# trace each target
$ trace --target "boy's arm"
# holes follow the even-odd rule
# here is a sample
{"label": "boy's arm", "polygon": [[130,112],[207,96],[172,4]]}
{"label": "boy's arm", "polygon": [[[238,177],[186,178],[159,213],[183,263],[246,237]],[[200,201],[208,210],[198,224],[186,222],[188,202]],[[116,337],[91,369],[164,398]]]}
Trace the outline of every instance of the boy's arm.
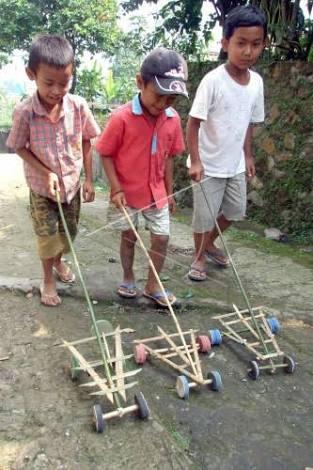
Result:
{"label": "boy's arm", "polygon": [[110,185],[111,191],[111,200],[117,208],[121,208],[122,206],[126,206],[126,200],[125,195],[118,178],[116,172],[112,157],[106,156],[101,156],[102,164]]}
{"label": "boy's arm", "polygon": [[14,150],[21,158],[35,169],[40,173],[41,173],[45,180],[47,185],[49,194],[54,198],[56,191],[60,191],[58,176],[54,173],[39,160],[30,150],[24,147]]}
{"label": "boy's arm", "polygon": [[254,177],[256,172],[255,173],[255,168],[254,161],[252,153],[253,128],[251,124],[248,127],[245,138],[244,145],[244,151],[246,166],[246,174],[248,179],[250,179]]}
{"label": "boy's arm", "polygon": [[191,164],[189,170],[189,174],[192,179],[197,182],[201,181],[203,177],[204,173],[203,166],[200,159],[198,143],[198,138],[201,121],[200,119],[189,116],[187,124],[186,136],[188,151],[189,149]]}
{"label": "boy's arm", "polygon": [[90,202],[94,201],[95,197],[95,192],[93,184],[92,167],[92,146],[90,140],[83,140],[82,144],[83,156],[83,164],[84,168],[85,180],[83,184],[83,198],[84,202]]}
{"label": "boy's arm", "polygon": [[168,196],[168,202],[170,213],[174,213],[176,209],[176,203],[173,194],[173,175],[174,161],[173,157],[169,156],[168,156],[165,161],[165,169],[164,180],[165,184],[166,192]]}

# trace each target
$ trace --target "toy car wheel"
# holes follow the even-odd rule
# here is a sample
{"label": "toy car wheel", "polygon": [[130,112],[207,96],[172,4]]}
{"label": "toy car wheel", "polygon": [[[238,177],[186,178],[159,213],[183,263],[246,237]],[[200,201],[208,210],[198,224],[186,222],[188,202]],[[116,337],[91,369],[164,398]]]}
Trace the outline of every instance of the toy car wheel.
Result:
{"label": "toy car wheel", "polygon": [[285,372],[289,374],[293,374],[295,370],[296,366],[294,359],[290,356],[286,356],[288,355],[284,356],[284,364],[286,364],[285,371]]}
{"label": "toy car wheel", "polygon": [[199,346],[199,352],[203,353],[207,353],[211,348],[211,343],[209,337],[205,335],[200,335],[196,337],[196,341]]}
{"label": "toy car wheel", "polygon": [[138,407],[137,414],[140,419],[148,419],[150,415],[150,411],[148,405],[144,396],[142,392],[138,392],[138,393],[134,395],[134,400]]}
{"label": "toy car wheel", "polygon": [[212,380],[211,384],[209,385],[212,391],[220,391],[222,388],[222,379],[220,373],[217,371],[210,371],[207,376],[208,379]]}
{"label": "toy car wheel", "polygon": [[104,419],[101,405],[97,404],[93,406],[93,420],[95,429],[97,433],[102,433],[104,430],[105,425],[105,421]]}
{"label": "toy car wheel", "polygon": [[279,331],[281,327],[279,322],[277,318],[273,316],[272,317],[268,317],[266,320],[271,331],[275,336]]}
{"label": "toy car wheel", "polygon": [[190,391],[188,380],[185,376],[181,375],[182,376],[178,376],[176,382],[176,390],[179,397],[187,400],[189,397],[189,389]]}
{"label": "toy car wheel", "polygon": [[250,368],[248,372],[248,376],[252,379],[255,380],[259,377],[260,373],[259,365],[258,365],[257,361],[249,361]]}
{"label": "toy car wheel", "polygon": [[222,342],[222,337],[221,333],[219,329],[212,329],[214,330],[209,330],[209,336],[212,347],[214,345],[220,345]]}
{"label": "toy car wheel", "polygon": [[79,369],[80,365],[80,364],[77,358],[76,357],[72,357],[70,368],[69,373],[70,371],[70,377],[72,381],[77,381],[79,378],[81,374],[81,369]]}
{"label": "toy car wheel", "polygon": [[140,344],[136,344],[134,348],[134,358],[136,363],[141,365],[145,363],[147,358],[147,352],[143,343],[138,343]]}

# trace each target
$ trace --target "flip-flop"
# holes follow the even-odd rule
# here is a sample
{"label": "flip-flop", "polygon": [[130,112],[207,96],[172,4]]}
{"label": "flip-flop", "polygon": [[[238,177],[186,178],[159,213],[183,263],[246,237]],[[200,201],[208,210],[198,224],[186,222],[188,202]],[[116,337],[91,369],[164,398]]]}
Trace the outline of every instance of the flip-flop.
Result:
{"label": "flip-flop", "polygon": [[214,263],[219,266],[226,267],[230,264],[228,257],[223,253],[223,251],[217,248],[215,249],[210,251],[206,250],[205,253],[206,258],[208,261],[212,261]]}
{"label": "flip-flop", "polygon": [[[157,305],[163,308],[168,308],[168,304],[165,300],[163,301],[160,299],[164,299],[164,295],[162,291],[158,291],[153,293],[149,293],[145,291],[144,290],[143,295],[144,296],[153,300]],[[171,306],[175,305],[177,299],[170,291],[166,290],[165,290],[168,300]]]}
{"label": "flip-flop", "polygon": [[136,287],[137,286],[133,283],[122,283],[117,290],[118,295],[119,295],[124,298],[134,298],[136,297],[138,293]]}
{"label": "flip-flop", "polygon": [[[59,306],[62,302],[61,298],[59,297],[57,293],[54,295],[45,294],[43,291],[43,286],[41,286],[39,287],[41,298],[41,303],[46,306],[49,307],[55,307]],[[56,299],[57,301],[57,303],[56,304],[52,304],[48,303],[43,299]]]}
{"label": "flip-flop", "polygon": [[[53,267],[53,270],[58,279],[59,280],[64,283],[66,284],[70,284],[75,282],[76,278],[75,274],[71,271],[69,267],[67,265],[67,274],[62,273],[55,268],[57,267]],[[70,276],[70,277],[67,276],[71,275]]]}
{"label": "flip-flop", "polygon": [[188,273],[188,276],[190,280],[199,282],[204,281],[207,279],[207,273],[205,269],[201,269],[191,266],[191,267]]}

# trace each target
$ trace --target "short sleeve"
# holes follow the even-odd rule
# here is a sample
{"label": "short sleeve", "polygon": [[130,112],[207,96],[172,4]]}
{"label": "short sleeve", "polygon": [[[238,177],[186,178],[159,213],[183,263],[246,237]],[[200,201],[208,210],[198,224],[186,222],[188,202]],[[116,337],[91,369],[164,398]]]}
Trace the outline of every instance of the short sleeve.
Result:
{"label": "short sleeve", "polygon": [[81,103],[82,109],[81,113],[82,123],[82,136],[83,140],[89,140],[99,135],[100,133],[100,129],[87,103],[83,98],[82,100],[82,105]]}
{"label": "short sleeve", "polygon": [[253,123],[259,123],[264,121],[264,97],[263,82],[262,78],[258,75],[258,89],[255,102],[252,109],[252,113],[250,122]]}
{"label": "short sleeve", "polygon": [[24,109],[19,106],[13,111],[13,118],[12,127],[6,142],[6,145],[10,148],[17,150],[25,147],[29,142],[30,131],[29,126],[29,113]]}
{"label": "short sleeve", "polygon": [[202,80],[199,85],[189,114],[190,116],[201,120],[206,121],[211,108],[213,103],[214,89],[214,81],[211,74],[207,74]]}
{"label": "short sleeve", "polygon": [[176,120],[177,124],[175,128],[175,132],[173,134],[173,139],[171,148],[168,155],[173,156],[178,155],[182,153],[185,149],[185,147],[183,133],[179,116],[177,116]]}
{"label": "short sleeve", "polygon": [[119,113],[113,113],[110,117],[104,129],[97,142],[96,147],[97,152],[103,157],[109,157],[114,158],[122,144],[123,135],[124,131],[124,122],[122,118]]}

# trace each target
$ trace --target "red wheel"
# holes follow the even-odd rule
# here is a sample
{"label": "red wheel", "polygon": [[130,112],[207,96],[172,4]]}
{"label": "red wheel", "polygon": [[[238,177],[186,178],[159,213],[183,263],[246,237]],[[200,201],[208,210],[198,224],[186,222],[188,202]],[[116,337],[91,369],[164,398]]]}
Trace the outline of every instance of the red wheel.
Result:
{"label": "red wheel", "polygon": [[199,352],[203,353],[207,353],[211,348],[211,343],[209,337],[205,335],[200,335],[196,337],[196,342],[198,343],[199,347]]}
{"label": "red wheel", "polygon": [[138,343],[140,344],[136,344],[134,348],[134,358],[136,363],[139,364],[144,364],[147,358],[147,352],[143,343]]}

